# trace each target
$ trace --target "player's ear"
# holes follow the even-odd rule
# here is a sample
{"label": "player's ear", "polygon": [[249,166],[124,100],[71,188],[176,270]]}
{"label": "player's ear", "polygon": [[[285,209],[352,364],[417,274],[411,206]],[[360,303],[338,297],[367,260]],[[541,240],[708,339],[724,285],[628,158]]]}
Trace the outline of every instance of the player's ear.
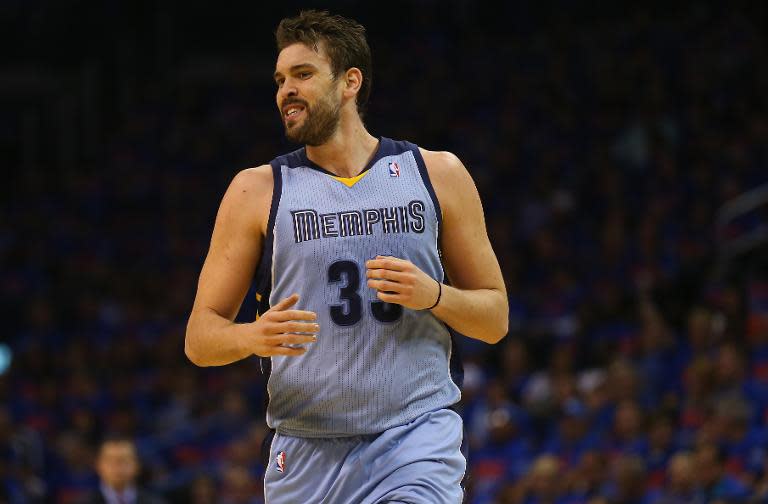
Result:
{"label": "player's ear", "polygon": [[344,96],[350,98],[355,96],[359,91],[362,85],[363,79],[362,73],[359,69],[355,67],[351,67],[346,71],[345,75],[345,79]]}

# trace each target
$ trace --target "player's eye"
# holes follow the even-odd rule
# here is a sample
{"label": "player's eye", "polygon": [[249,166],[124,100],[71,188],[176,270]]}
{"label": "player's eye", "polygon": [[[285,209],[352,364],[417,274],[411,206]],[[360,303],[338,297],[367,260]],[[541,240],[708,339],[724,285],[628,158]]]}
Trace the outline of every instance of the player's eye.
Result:
{"label": "player's eye", "polygon": [[304,80],[308,79],[313,74],[310,72],[300,72],[299,75],[300,78]]}

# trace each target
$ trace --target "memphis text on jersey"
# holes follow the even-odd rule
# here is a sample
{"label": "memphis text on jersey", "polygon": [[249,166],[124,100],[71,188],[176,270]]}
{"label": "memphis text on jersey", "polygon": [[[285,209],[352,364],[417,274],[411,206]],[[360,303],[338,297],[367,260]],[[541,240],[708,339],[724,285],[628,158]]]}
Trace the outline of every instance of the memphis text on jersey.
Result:
{"label": "memphis text on jersey", "polygon": [[358,210],[351,210],[320,214],[316,210],[306,209],[290,211],[293,219],[294,237],[296,243],[323,238],[349,237],[354,236],[371,235],[375,232],[390,233],[423,233],[425,229],[425,222],[424,215],[426,206],[423,201],[413,200],[405,206],[397,206]]}

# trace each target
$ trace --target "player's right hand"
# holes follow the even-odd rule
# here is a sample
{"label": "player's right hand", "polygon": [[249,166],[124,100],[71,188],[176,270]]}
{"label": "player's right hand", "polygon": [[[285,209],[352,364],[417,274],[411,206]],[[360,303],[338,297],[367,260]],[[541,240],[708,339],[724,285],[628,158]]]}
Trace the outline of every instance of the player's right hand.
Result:
{"label": "player's right hand", "polygon": [[280,355],[289,356],[297,356],[306,353],[306,347],[294,345],[306,345],[316,342],[320,324],[316,324],[317,317],[316,312],[290,309],[299,301],[299,294],[294,294],[277,303],[251,324],[246,324],[249,328],[249,333],[254,336],[249,342],[254,354],[264,357]]}

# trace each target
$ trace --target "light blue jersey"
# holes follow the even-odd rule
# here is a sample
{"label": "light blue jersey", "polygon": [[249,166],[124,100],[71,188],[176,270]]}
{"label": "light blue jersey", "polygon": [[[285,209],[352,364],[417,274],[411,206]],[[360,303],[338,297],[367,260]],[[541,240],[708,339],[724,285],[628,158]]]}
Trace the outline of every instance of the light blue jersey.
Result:
{"label": "light blue jersey", "polygon": [[436,280],[445,280],[439,253],[440,210],[421,155],[416,145],[383,138],[368,167],[357,178],[338,178],[309,161],[303,148],[271,161],[275,185],[264,252],[259,269],[258,288],[263,297],[259,312],[296,292],[301,296],[296,308],[316,312],[321,330],[304,355],[296,357],[271,357],[268,385],[267,424],[281,435],[301,437],[343,437],[379,433],[396,426],[405,425],[424,414],[454,405],[459,399],[459,369],[449,328],[428,311],[417,311],[378,301],[375,290],[367,287],[365,262],[381,254],[407,259]]}

